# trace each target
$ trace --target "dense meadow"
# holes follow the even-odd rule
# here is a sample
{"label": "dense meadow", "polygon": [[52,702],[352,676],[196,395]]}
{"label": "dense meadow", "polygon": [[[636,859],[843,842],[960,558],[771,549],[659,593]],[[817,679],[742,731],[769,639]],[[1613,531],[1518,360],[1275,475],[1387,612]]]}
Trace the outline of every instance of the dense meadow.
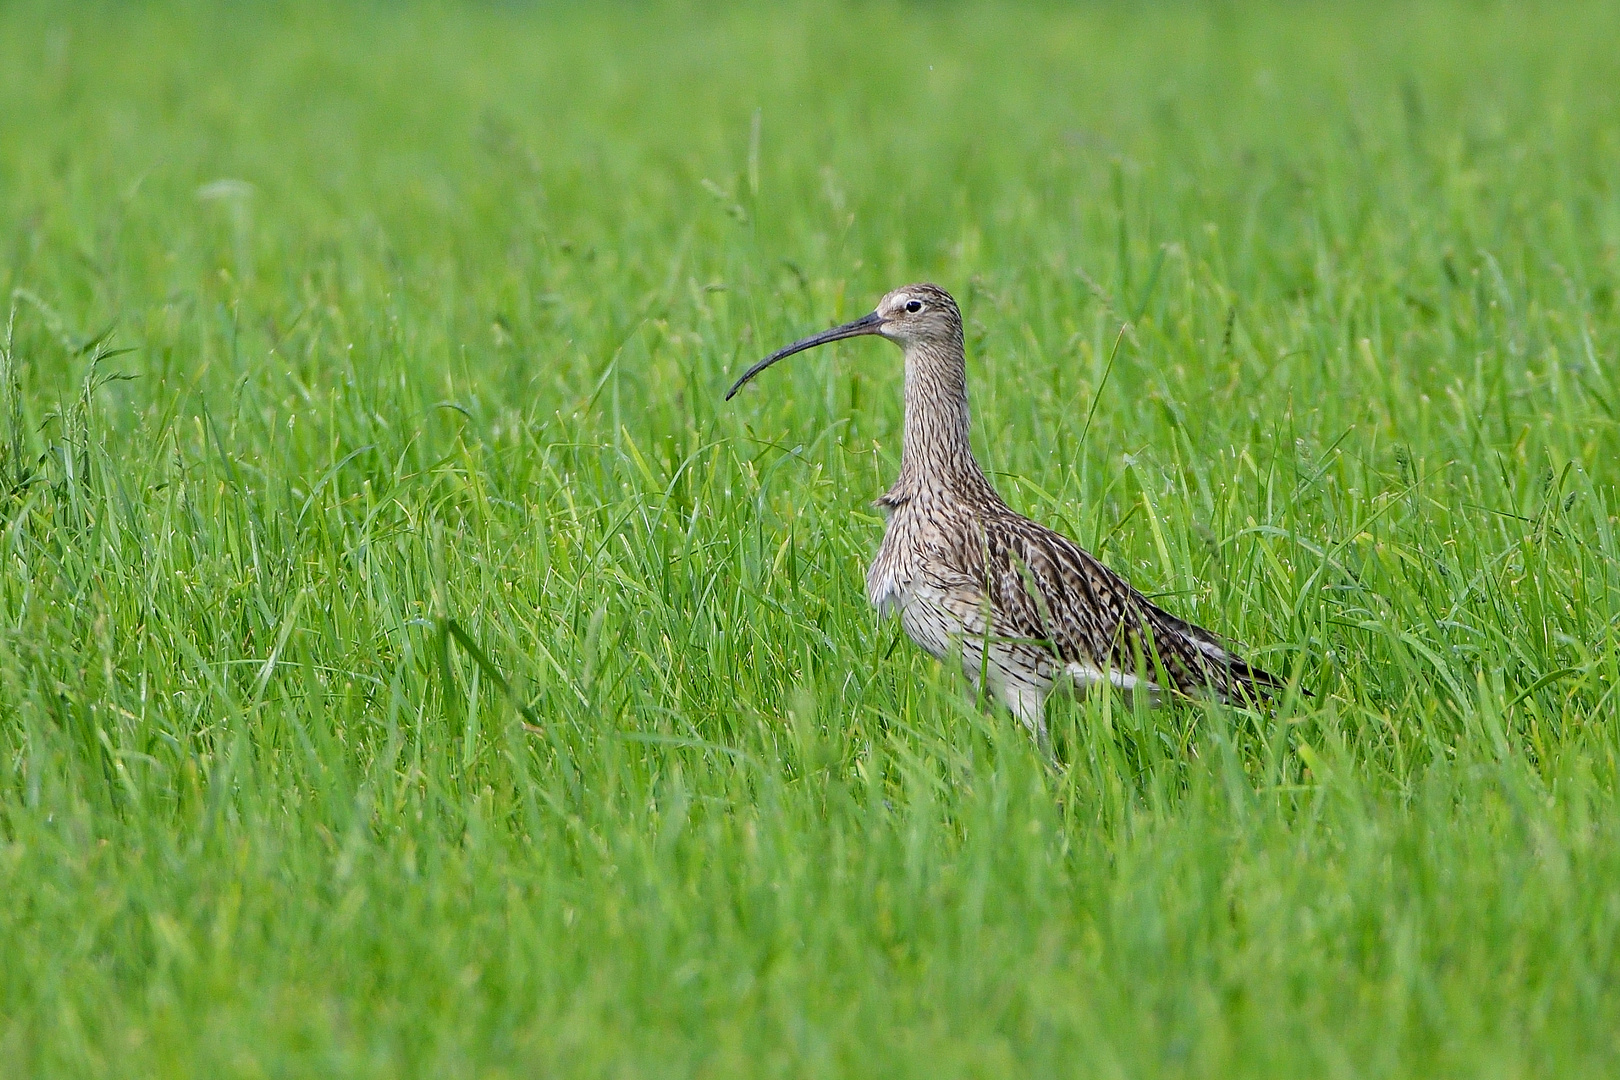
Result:
{"label": "dense meadow", "polygon": [[[60,5],[0,5],[0,1056],[6,1076],[1613,1076],[1620,1049],[1620,9],[1611,3],[696,6]],[[951,288],[966,310],[976,450],[1011,505],[1072,535],[1174,611],[1216,629],[1306,689],[1265,713],[1188,703],[1150,713],[1108,693],[1052,705],[1052,756],[868,610],[861,581],[900,451],[900,355],[872,339],[795,357],[723,404],[730,377],[778,344],[867,310],[887,288],[922,278]]]}

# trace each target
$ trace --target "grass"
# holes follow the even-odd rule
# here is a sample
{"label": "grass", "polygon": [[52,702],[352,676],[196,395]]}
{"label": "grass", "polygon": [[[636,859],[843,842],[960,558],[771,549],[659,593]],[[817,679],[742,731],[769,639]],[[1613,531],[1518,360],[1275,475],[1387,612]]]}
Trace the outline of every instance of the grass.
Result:
{"label": "grass", "polygon": [[[109,6],[92,12],[24,2],[0,7],[0,286],[9,312],[0,364],[0,1056],[11,1075],[1561,1076],[1609,1074],[1620,1051],[1620,545],[1620,103],[1620,14],[1611,4],[1199,5],[987,8],[913,4],[668,9]],[[967,310],[976,447],[1012,505],[1068,531],[1173,609],[1228,635],[1314,692],[1270,716],[1188,706],[1144,715],[1107,696],[1052,707],[1058,764],[868,612],[861,583],[900,446],[899,357],[863,342],[784,363],[728,407],[719,395],[742,365],[919,277],[945,283]]]}

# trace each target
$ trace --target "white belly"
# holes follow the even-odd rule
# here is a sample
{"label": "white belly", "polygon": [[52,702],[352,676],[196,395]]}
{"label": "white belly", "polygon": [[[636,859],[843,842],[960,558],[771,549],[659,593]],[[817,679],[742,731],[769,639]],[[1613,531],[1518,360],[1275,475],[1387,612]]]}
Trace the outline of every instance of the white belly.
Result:
{"label": "white belly", "polygon": [[986,642],[986,613],[982,599],[961,595],[918,582],[916,577],[880,556],[868,572],[868,596],[881,615],[897,615],[906,634],[919,647],[943,662],[958,658],[964,672],[975,688],[982,685],[1035,733],[1044,732],[1044,702],[1058,681],[1078,689],[1106,681],[1124,690],[1147,690],[1149,703],[1157,703],[1157,688],[1139,681],[1135,676],[1115,670],[1105,671],[1085,663],[1062,663],[1036,644],[998,639],[992,626]]}
{"label": "white belly", "polygon": [[977,656],[983,636],[982,619],[967,617],[939,590],[914,587],[897,591],[897,600],[894,607],[909,638],[920,647],[938,659],[945,659],[958,649],[962,650],[965,663],[969,655]]}
{"label": "white belly", "polygon": [[883,575],[875,565],[868,581],[869,597],[882,615],[897,615],[907,636],[922,649],[942,662],[958,659],[966,676],[975,687],[982,685],[1036,733],[1044,730],[1043,704],[1053,684],[1054,666],[1038,648],[997,639],[992,627],[986,644],[986,617],[982,599],[955,594],[894,575]]}

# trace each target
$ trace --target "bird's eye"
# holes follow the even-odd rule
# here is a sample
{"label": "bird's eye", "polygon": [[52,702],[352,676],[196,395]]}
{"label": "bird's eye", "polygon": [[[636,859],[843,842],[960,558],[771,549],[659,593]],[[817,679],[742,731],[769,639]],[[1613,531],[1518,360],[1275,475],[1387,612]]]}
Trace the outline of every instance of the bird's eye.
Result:
{"label": "bird's eye", "polygon": [[915,299],[907,301],[904,307],[906,312],[915,314],[920,312],[923,307],[922,301]]}

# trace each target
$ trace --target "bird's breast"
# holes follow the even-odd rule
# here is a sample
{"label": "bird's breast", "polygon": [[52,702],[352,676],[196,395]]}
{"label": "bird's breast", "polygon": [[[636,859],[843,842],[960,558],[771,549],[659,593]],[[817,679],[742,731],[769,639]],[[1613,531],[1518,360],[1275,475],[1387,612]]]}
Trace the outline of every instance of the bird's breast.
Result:
{"label": "bird's breast", "polygon": [[895,559],[885,557],[885,552],[881,549],[869,568],[866,579],[868,599],[882,616],[892,614],[902,606],[909,584],[909,576],[904,574]]}
{"label": "bird's breast", "polygon": [[866,581],[869,601],[884,615],[892,614],[901,609],[915,577],[915,545],[914,526],[902,506],[891,512],[880,547],[868,571]]}

